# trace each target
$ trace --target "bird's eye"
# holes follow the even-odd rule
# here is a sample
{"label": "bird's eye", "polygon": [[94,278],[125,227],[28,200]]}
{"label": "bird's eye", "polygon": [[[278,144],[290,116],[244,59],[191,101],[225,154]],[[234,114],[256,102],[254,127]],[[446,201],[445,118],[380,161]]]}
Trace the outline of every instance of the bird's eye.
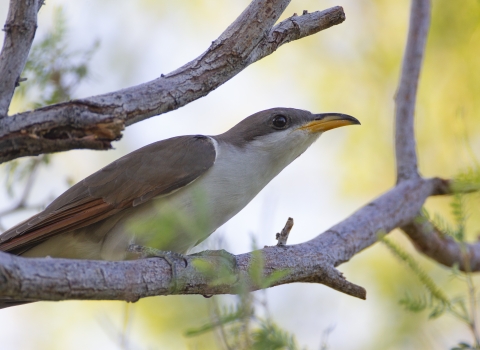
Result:
{"label": "bird's eye", "polygon": [[278,129],[282,129],[286,127],[288,121],[287,117],[286,117],[282,115],[277,115],[273,118],[272,122],[274,127]]}

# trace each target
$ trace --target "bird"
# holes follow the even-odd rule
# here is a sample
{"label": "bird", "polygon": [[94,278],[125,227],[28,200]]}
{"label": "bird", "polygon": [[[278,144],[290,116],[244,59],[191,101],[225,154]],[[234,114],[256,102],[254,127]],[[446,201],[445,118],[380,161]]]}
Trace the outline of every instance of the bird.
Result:
{"label": "bird", "polygon": [[58,197],[42,211],[0,235],[0,250],[25,257],[45,257],[118,261],[132,258],[128,248],[133,245],[184,254],[204,240],[218,228],[238,213],[274,178],[287,166],[309,148],[323,132],[343,126],[361,124],[355,117],[340,113],[326,113],[314,114],[305,110],[279,107],[258,112],[246,118],[224,133],[215,136],[199,135],[178,136],[156,142],[125,155],[79,182]]}

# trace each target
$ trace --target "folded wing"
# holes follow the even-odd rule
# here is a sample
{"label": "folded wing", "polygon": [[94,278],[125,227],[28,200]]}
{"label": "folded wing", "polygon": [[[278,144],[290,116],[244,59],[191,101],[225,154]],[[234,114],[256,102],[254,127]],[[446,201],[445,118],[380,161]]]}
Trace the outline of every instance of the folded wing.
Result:
{"label": "folded wing", "polygon": [[216,154],[212,138],[200,135],[195,136],[181,136],[153,143],[129,154],[117,160],[76,184],[57,198],[43,211],[0,235],[0,250],[15,253],[20,253],[55,235],[70,231],[93,224],[133,206],[138,206],[155,197],[167,195],[191,183],[208,170],[215,162]]}

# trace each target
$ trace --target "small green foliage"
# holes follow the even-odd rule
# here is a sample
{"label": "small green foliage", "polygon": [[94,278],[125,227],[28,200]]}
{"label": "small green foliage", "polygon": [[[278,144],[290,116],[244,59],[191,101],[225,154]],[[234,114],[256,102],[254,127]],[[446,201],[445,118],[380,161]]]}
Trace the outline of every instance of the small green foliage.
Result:
{"label": "small green foliage", "polygon": [[433,216],[424,208],[422,210],[421,215],[416,218],[416,222],[420,223],[425,220],[430,220],[438,231],[453,238],[458,242],[465,242],[465,229],[467,218],[468,217],[465,205],[465,194],[461,193],[455,193],[450,204],[452,215],[455,221],[455,225],[453,225],[446,219],[436,212]]}
{"label": "small green foliage", "polygon": [[467,217],[465,205],[464,194],[460,193],[455,193],[450,204],[451,206],[452,214],[454,218],[456,224],[456,228],[455,233],[453,236],[458,242],[465,242],[465,228]]}
{"label": "small green foliage", "polygon": [[435,299],[442,303],[446,304],[450,304],[448,297],[444,293],[435,283],[425,271],[421,267],[415,259],[408,253],[398,245],[391,240],[383,236],[381,239],[383,243],[387,246],[394,255],[402,261],[406,263],[413,273],[418,277],[420,281],[425,287],[434,299]]}
{"label": "small green foliage", "polygon": [[452,186],[454,190],[450,204],[453,220],[453,224],[437,213],[432,216],[424,207],[415,221],[418,225],[430,221],[441,234],[452,237],[458,244],[464,259],[463,267],[466,272],[459,271],[459,263],[454,264],[451,269],[452,276],[460,280],[466,284],[468,292],[466,296],[449,299],[444,291],[436,285],[415,260],[412,256],[395,243],[381,235],[381,239],[395,256],[407,264],[411,271],[415,274],[426,289],[427,294],[418,297],[414,297],[407,293],[399,302],[407,310],[414,312],[419,312],[429,309],[429,318],[437,318],[447,312],[466,324],[472,333],[475,340],[474,346],[464,342],[461,342],[451,350],[474,349],[480,349],[480,336],[477,322],[477,291],[472,278],[472,274],[469,270],[469,261],[466,246],[466,226],[469,215],[466,204],[467,192],[472,192],[480,189],[480,167],[477,166],[466,170],[457,176]]}
{"label": "small green foliage", "polygon": [[260,289],[264,289],[270,287],[276,282],[280,280],[284,277],[289,274],[289,269],[274,271],[269,275],[265,277],[264,270],[264,259],[261,250],[254,250],[252,253],[252,257],[248,273],[252,283]]}
{"label": "small green foliage", "polygon": [[437,318],[441,316],[446,311],[448,306],[444,305],[446,304],[437,303],[432,309],[428,317],[431,319]]}
{"label": "small green foliage", "polygon": [[32,173],[39,165],[43,164],[48,165],[50,161],[50,155],[44,155],[37,157],[33,157],[26,159],[20,160],[16,160],[9,162],[4,165],[6,174],[5,181],[5,186],[7,190],[7,194],[12,198],[14,195],[14,186],[20,184],[18,183],[27,182]]}
{"label": "small green foliage", "polygon": [[[458,298],[450,299],[442,289],[438,287],[426,272],[421,268],[419,264],[412,256],[391,240],[383,236],[381,239],[396,257],[407,264],[413,274],[417,276],[427,292],[427,296],[414,297],[407,293],[399,302],[406,310],[414,312],[420,312],[429,309],[430,311],[429,318],[436,318],[447,312],[453,315],[466,323],[470,323],[470,316],[466,308],[464,298]],[[459,269],[457,264],[456,269],[455,274]]]}
{"label": "small green foliage", "polygon": [[400,299],[399,304],[403,306],[406,310],[414,312],[421,312],[425,310],[428,306],[427,298],[423,295],[418,297],[414,297],[408,293],[406,293],[404,297]]}
{"label": "small green foliage", "polygon": [[[199,328],[187,330],[184,334],[189,337],[197,336],[207,332],[217,330],[224,337],[223,341],[227,348],[232,349],[243,349],[274,350],[278,349],[293,350],[298,349],[295,338],[293,335],[283,330],[270,319],[258,318],[255,314],[254,302],[252,296],[245,298],[240,297],[239,302],[233,307],[224,307],[220,309],[217,305],[213,307],[215,311],[212,321],[207,323]],[[250,324],[253,321],[255,324],[253,328]]]}
{"label": "small green foliage", "polygon": [[476,350],[479,348],[476,346],[474,346],[464,342],[460,342],[458,345],[450,349],[453,350]]}
{"label": "small green foliage", "polygon": [[246,314],[247,309],[241,308],[237,305],[236,307],[228,306],[230,307],[223,307],[217,316],[216,320],[214,322],[210,322],[198,328],[194,329],[190,329],[185,332],[185,336],[189,337],[198,336],[205,333],[213,330],[218,327],[223,327],[229,324],[237,321],[246,317],[251,317],[254,315],[251,311]]}
{"label": "small green foliage", "polygon": [[98,47],[98,42],[94,43],[89,49],[78,51],[70,51],[69,46],[68,30],[65,16],[61,7],[57,7],[54,12],[52,28],[41,40],[33,45],[29,57],[22,75],[27,81],[20,84],[20,88],[17,90],[20,95],[30,100],[31,107],[36,108],[47,105],[53,104],[71,99],[74,91],[79,85],[84,80],[89,76],[88,64],[92,56]]}
{"label": "small green foliage", "polygon": [[259,328],[258,328],[252,332],[252,345],[251,349],[258,350],[269,350],[284,349],[293,350],[298,349],[294,336],[287,332],[281,329],[275,324],[267,320],[261,320],[259,323]]}
{"label": "small green foliage", "polygon": [[[270,318],[267,310],[264,319],[256,315],[259,302],[250,291],[252,287],[261,288],[267,288],[285,276],[289,271],[276,271],[265,277],[263,251],[255,250],[255,243],[247,275],[237,281],[231,281],[237,278],[228,268],[224,271],[220,267],[200,258],[193,261],[194,266],[200,271],[210,277],[214,277],[213,285],[224,283],[236,284],[237,302],[232,306],[219,308],[216,297],[211,298],[212,320],[199,328],[187,330],[186,336],[197,336],[210,331],[214,331],[219,334],[225,349],[263,349],[270,350],[278,349],[293,350],[298,349],[294,336],[278,327]],[[267,309],[266,301],[260,305]]]}
{"label": "small green foliage", "polygon": [[249,277],[253,284],[260,289],[264,289],[271,286],[284,277],[289,274],[290,270],[288,269],[273,271],[270,275],[266,276],[264,269],[264,258],[261,250],[258,250],[254,239],[252,237],[252,247],[253,251],[248,272]]}
{"label": "small green foliage", "polygon": [[[94,52],[98,46],[97,42],[90,48],[83,51],[71,51],[68,47],[69,43],[67,24],[63,11],[60,7],[55,9],[51,30],[39,41],[35,41],[21,78],[27,78],[16,90],[16,97],[20,96],[26,108],[35,108],[71,99],[73,92],[89,75],[88,65]],[[14,197],[14,187],[25,182],[24,191],[19,201],[22,205],[12,211],[24,209],[25,202],[34,181],[34,170],[40,165],[48,165],[51,158],[50,154],[37,157],[12,161],[4,165],[5,179],[5,186],[10,197]]]}
{"label": "small green foliage", "polygon": [[191,263],[198,271],[210,278],[214,278],[210,284],[213,286],[224,285],[233,285],[236,281],[236,276],[232,272],[229,265],[224,264],[214,265],[214,264],[201,258],[193,259]]}
{"label": "small green foliage", "polygon": [[271,286],[276,282],[279,281],[290,273],[290,269],[282,269],[284,270],[279,270],[272,272],[269,276],[265,276],[261,288],[267,288]]}
{"label": "small green foliage", "polygon": [[432,223],[437,229],[440,232],[445,235],[447,235],[453,238],[458,237],[456,229],[442,216],[437,213],[435,213],[432,219],[431,218]]}
{"label": "small green foliage", "polygon": [[465,229],[468,216],[465,201],[465,193],[454,193],[450,204],[452,215],[455,221],[455,226],[448,222],[444,217],[437,213],[432,216],[425,208],[423,208],[420,216],[416,218],[416,222],[420,223],[424,220],[430,220],[436,229],[443,234],[453,238],[460,243],[465,243]]}
{"label": "small green foliage", "polygon": [[[191,206],[185,210],[180,210],[170,202],[159,200],[154,203],[155,206],[150,213],[146,213],[143,220],[132,219],[127,222],[127,228],[142,238],[142,245],[166,251],[183,251],[206,238],[211,234],[209,221],[211,217],[205,195],[201,193],[193,193]],[[191,209],[197,212],[189,211]]]}
{"label": "small green foliage", "polygon": [[464,171],[457,175],[454,180],[453,187],[454,191],[458,193],[463,193],[476,191],[480,190],[480,166],[476,165],[478,166],[468,168]]}

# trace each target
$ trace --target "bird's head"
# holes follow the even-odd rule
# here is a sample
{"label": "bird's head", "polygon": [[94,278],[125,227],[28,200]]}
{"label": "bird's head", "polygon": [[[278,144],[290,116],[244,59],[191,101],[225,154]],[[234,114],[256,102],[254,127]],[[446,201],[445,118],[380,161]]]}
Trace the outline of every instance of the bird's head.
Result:
{"label": "bird's head", "polygon": [[305,151],[323,132],[343,126],[361,124],[357,119],[348,115],[339,113],[329,113],[313,114],[308,111],[289,108],[274,108],[256,113],[246,118],[223,134],[216,136],[217,140],[227,143],[237,148],[245,151],[261,165],[258,166],[273,170],[272,175],[277,173]]}
{"label": "bird's head", "polygon": [[250,147],[254,146],[269,149],[276,154],[275,149],[279,150],[282,152],[299,148],[300,154],[318,138],[323,132],[340,127],[350,125],[361,124],[356,118],[345,114],[337,113],[329,113],[313,114],[308,111],[290,108],[274,108],[261,111],[246,118],[225,133],[218,136],[220,140],[230,143],[240,148]]}

